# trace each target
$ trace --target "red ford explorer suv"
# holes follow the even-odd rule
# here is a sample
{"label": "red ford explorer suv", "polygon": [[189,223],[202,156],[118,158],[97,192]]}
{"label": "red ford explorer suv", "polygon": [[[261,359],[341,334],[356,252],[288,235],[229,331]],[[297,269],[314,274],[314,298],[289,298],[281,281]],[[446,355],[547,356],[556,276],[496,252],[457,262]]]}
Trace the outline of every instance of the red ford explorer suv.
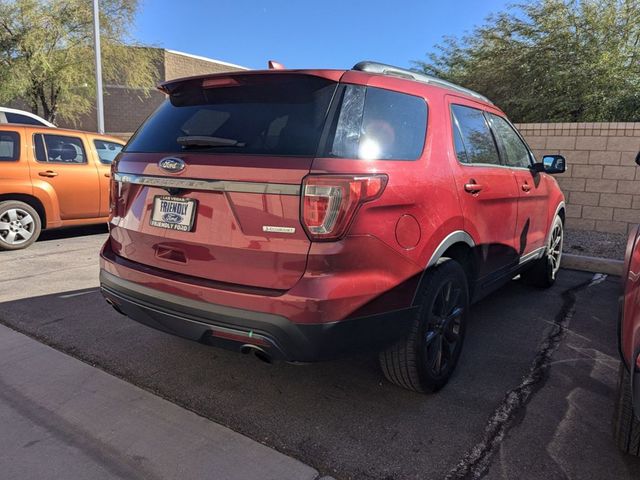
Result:
{"label": "red ford explorer suv", "polygon": [[564,157],[551,155],[538,164],[524,141],[502,112],[482,95],[438,79],[379,63],[361,62],[351,70],[271,70],[210,75],[169,81],[159,86],[169,97],[134,135],[113,166],[111,233],[101,253],[101,285],[104,296],[118,311],[146,325],[197,341],[253,354],[266,361],[310,362],[367,349],[380,351],[380,364],[388,380],[418,392],[436,391],[447,382],[460,356],[470,304],[518,275],[539,286],[551,286],[560,266],[565,211],[563,195],[551,174],[565,171]]}
{"label": "red ford explorer suv", "polygon": [[[622,280],[623,284],[623,294],[620,299],[619,337],[619,347],[622,361],[620,367],[618,386],[618,399],[615,417],[615,435],[619,446],[624,452],[640,457],[640,284],[640,226],[636,226],[629,234]],[[636,163],[640,166],[640,152],[636,158]]]}

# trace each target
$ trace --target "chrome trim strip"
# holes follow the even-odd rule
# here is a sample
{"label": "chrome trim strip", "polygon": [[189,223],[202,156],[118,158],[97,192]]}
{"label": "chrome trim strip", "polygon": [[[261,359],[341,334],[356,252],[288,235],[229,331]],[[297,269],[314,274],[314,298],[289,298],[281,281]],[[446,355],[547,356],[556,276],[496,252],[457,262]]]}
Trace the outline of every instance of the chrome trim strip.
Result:
{"label": "chrome trim strip", "polygon": [[447,249],[454,244],[460,242],[466,243],[471,248],[475,247],[475,243],[470,235],[466,232],[459,230],[461,231],[455,231],[451,233],[445,237],[437,248],[432,255],[426,267],[426,269],[436,264],[437,262]]}
{"label": "chrome trim strip", "polygon": [[433,253],[424,269],[421,273],[418,285],[412,299],[411,305],[415,305],[415,301],[424,277],[424,276],[429,268],[437,264],[437,263],[448,248],[456,243],[461,242],[466,243],[471,248],[475,248],[475,243],[470,235],[466,232],[461,230],[453,231],[445,237]]}
{"label": "chrome trim strip", "polygon": [[548,246],[551,236],[553,229],[553,223],[555,219],[559,214],[560,210],[566,208],[565,202],[561,201],[558,205],[556,209],[555,214],[551,218],[549,224],[549,229],[547,233],[545,246]]}
{"label": "chrome trim strip", "polygon": [[546,247],[540,247],[535,250],[525,255],[524,255],[519,258],[519,265],[526,263],[531,260],[541,258],[546,250]]}
{"label": "chrome trim strip", "polygon": [[300,196],[301,186],[296,184],[285,184],[258,182],[230,181],[226,180],[210,180],[183,178],[162,177],[124,173],[119,172],[114,174],[114,181],[121,183],[126,183],[165,188],[173,188],[193,190],[246,193],[267,194],[274,194]]}

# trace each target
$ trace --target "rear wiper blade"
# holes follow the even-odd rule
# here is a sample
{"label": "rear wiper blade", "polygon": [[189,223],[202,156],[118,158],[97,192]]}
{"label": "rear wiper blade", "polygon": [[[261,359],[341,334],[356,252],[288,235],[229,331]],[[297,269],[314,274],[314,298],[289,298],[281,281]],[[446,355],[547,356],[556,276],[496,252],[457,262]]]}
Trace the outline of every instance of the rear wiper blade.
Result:
{"label": "rear wiper blade", "polygon": [[181,136],[176,139],[177,143],[185,147],[244,147],[245,143],[232,139],[210,136],[200,136],[193,135],[189,136]]}

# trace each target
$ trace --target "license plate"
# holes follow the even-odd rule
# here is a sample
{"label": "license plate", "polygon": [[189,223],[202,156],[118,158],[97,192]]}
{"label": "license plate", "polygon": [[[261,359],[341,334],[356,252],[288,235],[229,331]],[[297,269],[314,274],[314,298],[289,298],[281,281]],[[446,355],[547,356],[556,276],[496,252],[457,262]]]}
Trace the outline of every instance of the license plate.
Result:
{"label": "license plate", "polygon": [[197,201],[193,199],[168,196],[155,196],[154,199],[150,225],[161,228],[170,229],[187,232],[192,231],[197,205]]}

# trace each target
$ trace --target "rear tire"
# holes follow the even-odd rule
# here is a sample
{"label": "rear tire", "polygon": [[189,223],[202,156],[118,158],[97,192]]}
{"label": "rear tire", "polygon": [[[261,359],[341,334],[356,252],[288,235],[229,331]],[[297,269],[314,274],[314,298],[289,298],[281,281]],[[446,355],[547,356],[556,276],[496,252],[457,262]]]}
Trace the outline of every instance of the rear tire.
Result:
{"label": "rear tire", "polygon": [[630,375],[625,365],[621,362],[619,375],[618,390],[618,396],[614,420],[616,442],[621,450],[629,455],[640,456],[640,422],[636,416],[633,408]]}
{"label": "rear tire", "polygon": [[447,259],[425,273],[418,296],[419,307],[407,337],[380,353],[379,360],[384,375],[391,382],[406,389],[422,393],[435,392],[444,387],[450,378],[457,364],[463,344],[469,307],[469,294],[466,274],[461,265],[453,260]]}
{"label": "rear tire", "polygon": [[17,250],[25,248],[29,246],[36,241],[41,232],[41,220],[36,210],[24,202],[10,200],[8,201],[0,202],[0,250]]}
{"label": "rear tire", "polygon": [[527,284],[541,288],[549,288],[555,283],[560,267],[562,254],[564,230],[562,220],[560,216],[556,216],[551,226],[551,231],[546,249],[543,257],[535,261],[532,267],[521,274],[522,280]]}

